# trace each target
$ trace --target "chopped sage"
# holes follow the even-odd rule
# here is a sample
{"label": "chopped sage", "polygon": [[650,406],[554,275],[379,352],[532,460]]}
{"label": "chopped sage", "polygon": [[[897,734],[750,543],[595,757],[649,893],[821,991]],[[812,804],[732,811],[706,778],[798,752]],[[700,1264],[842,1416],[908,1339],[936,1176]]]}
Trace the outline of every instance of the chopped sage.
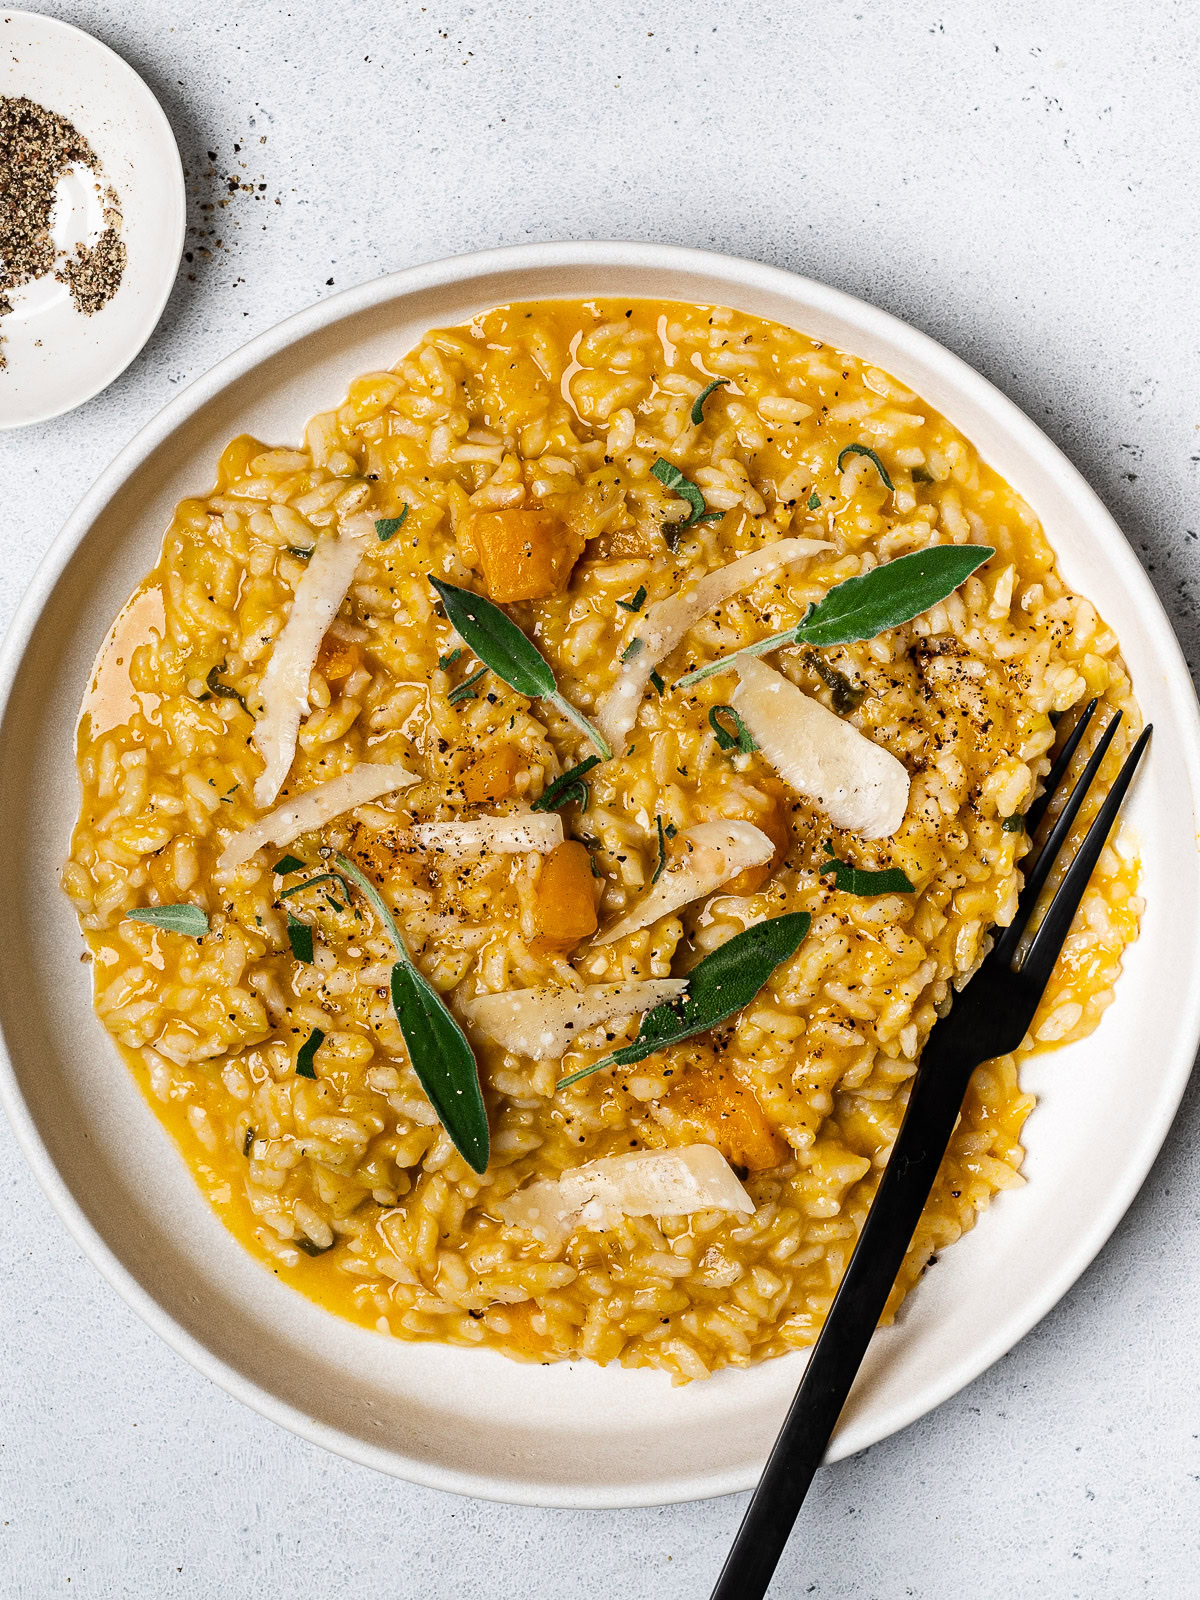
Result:
{"label": "chopped sage", "polygon": [[289,853],[276,862],[272,870],[277,875],[285,876],[303,869],[305,863],[295,856]]}
{"label": "chopped sage", "polygon": [[713,392],[718,388],[729,384],[730,379],[718,378],[708,384],[696,398],[691,409],[691,421],[693,425],[698,426],[702,423],[704,403]]}
{"label": "chopped sage", "polygon": [[246,702],[242,695],[236,688],[218,681],[218,674],[226,669],[223,661],[220,666],[215,666],[211,668],[205,680],[211,693],[220,697],[232,699],[238,703],[242,710],[249,714]]}
{"label": "chopped sage", "polygon": [[256,1137],[256,1131],[254,1127],[248,1125],[243,1141],[243,1156],[248,1159],[254,1144]]}
{"label": "chopped sage", "polygon": [[906,894],[915,892],[914,886],[902,869],[892,868],[880,870],[859,869],[834,857],[830,844],[826,842],[825,848],[829,858],[818,870],[820,875],[833,871],[835,875],[834,886],[837,891],[860,897],[869,897],[895,893]]}
{"label": "chopped sage", "polygon": [[375,528],[379,542],[384,543],[390,541],[404,524],[409,512],[409,507],[406,502],[402,507],[398,516],[391,518],[383,518],[375,520]]}
{"label": "chopped sage", "polygon": [[314,948],[313,928],[293,915],[290,908],[286,908],[287,926],[288,937],[293,956],[298,961],[309,965],[313,962]]}
{"label": "chopped sage", "polygon": [[299,560],[308,561],[314,553],[315,546],[307,547],[289,546],[286,547],[288,553]]}
{"label": "chopped sage", "polygon": [[666,846],[663,821],[660,815],[656,815],[657,841],[658,853],[657,864],[651,879],[651,885],[657,884],[666,866]]}
{"label": "chopped sage", "polygon": [[[708,719],[721,750],[727,752],[735,749],[744,754],[752,753],[757,747],[753,738],[741,717],[733,707],[727,704],[712,707],[708,714]],[[722,725],[722,719],[729,719],[734,725],[735,732],[731,733]]]}
{"label": "chopped sage", "polygon": [[837,460],[837,470],[841,473],[846,458],[851,455],[858,455],[870,459],[876,468],[883,483],[888,490],[894,492],[894,485],[879,455],[870,447],[857,443],[852,443],[844,448],[839,454]]}
{"label": "chopped sage", "polygon": [[297,1053],[295,1072],[297,1076],[315,1080],[316,1075],[313,1063],[316,1052],[326,1037],[321,1029],[313,1029],[309,1036]]}
{"label": "chopped sage", "polygon": [[476,697],[475,685],[486,675],[488,668],[482,665],[480,668],[455,687],[448,695],[448,704],[452,706]]}
{"label": "chopped sage", "polygon": [[688,517],[674,526],[678,529],[686,528],[705,515],[706,508],[703,496],[699,488],[684,476],[680,469],[662,457],[657,457],[651,468],[651,474],[668,490],[688,502],[692,509]]}
{"label": "chopped sage", "polygon": [[617,600],[616,604],[627,611],[633,613],[639,612],[647,597],[647,590],[643,584],[636,591],[631,601]]}
{"label": "chopped sage", "polygon": [[600,763],[600,757],[593,755],[569,769],[544,790],[541,796],[530,804],[530,810],[536,812],[546,812],[558,809],[562,806],[574,802],[579,803],[581,808],[586,810],[588,799],[588,787],[583,781],[584,775]]}
{"label": "chopped sage", "polygon": [[807,505],[807,510],[814,511],[820,507],[821,501],[820,497],[814,490],[810,495]]}
{"label": "chopped sage", "polygon": [[1025,816],[1021,813],[1015,813],[1002,819],[1002,831],[1006,833],[1020,833],[1025,831]]}

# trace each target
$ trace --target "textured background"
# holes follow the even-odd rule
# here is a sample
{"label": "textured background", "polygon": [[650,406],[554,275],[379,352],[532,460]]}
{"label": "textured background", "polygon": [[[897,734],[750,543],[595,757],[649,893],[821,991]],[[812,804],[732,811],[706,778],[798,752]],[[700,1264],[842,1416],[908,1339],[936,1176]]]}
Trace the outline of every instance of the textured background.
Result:
{"label": "textured background", "polygon": [[[646,238],[710,247],[795,268],[878,303],[948,344],[1020,403],[1083,470],[1123,524],[1197,663],[1200,196],[1195,180],[1198,5],[1097,0],[1085,11],[1018,0],[942,4],[591,3],[315,0],[191,0],[184,5],[88,0],[42,7],[95,33],[130,60],[164,102],[188,171],[189,257],[157,333],[121,380],[70,417],[0,438],[0,623],[7,621],[41,554],[93,476],[165,401],[232,348],[315,298],[397,267],[479,247],[548,238]],[[658,1600],[706,1595],[742,1509],[741,1498],[625,1513],[557,1513],[459,1500],[387,1480],[283,1434],[202,1379],[137,1322],[68,1240],[0,1124],[0,1597],[53,1595],[392,1600],[506,1589],[532,1600],[620,1595]],[[1009,1357],[919,1425],[820,1476],[772,1594],[851,1600],[1200,1596],[1200,1396],[1194,1359],[1200,1278],[1200,1094],[1193,1090],[1146,1188],[1100,1259],[1063,1303]]]}

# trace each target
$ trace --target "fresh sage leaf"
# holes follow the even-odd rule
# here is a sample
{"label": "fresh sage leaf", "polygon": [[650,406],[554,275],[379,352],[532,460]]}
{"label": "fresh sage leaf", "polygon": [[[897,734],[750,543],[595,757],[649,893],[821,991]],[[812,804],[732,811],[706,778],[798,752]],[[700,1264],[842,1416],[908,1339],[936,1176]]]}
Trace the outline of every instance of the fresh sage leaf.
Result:
{"label": "fresh sage leaf", "polygon": [[287,909],[287,933],[293,956],[297,961],[310,965],[313,961],[314,949],[313,929],[310,925],[297,918]]}
{"label": "fresh sage leaf", "polygon": [[409,507],[406,502],[402,507],[399,515],[393,518],[383,518],[375,520],[375,528],[379,542],[384,543],[390,541],[403,525],[408,515]]}
{"label": "fresh sage leaf", "polygon": [[390,986],[393,1008],[408,1050],[411,1065],[425,1093],[456,1148],[476,1173],[485,1172],[489,1157],[489,1131],[477,1064],[466,1036],[434,988],[415,967],[388,906],[363,872],[343,855],[335,858],[346,879],[365,897],[389,937],[399,958],[392,968]]}
{"label": "fresh sage leaf", "polygon": [[666,866],[666,846],[663,821],[660,815],[656,815],[657,840],[658,852],[657,864],[651,879],[652,886],[658,882]]}
{"label": "fresh sage leaf", "polygon": [[[282,892],[279,896],[280,901],[285,900],[309,888],[328,881],[338,883],[348,895],[347,887],[343,878],[338,874],[330,872],[322,872]],[[335,902],[335,909],[341,909]]]}
{"label": "fresh sage leaf", "polygon": [[162,930],[197,938],[207,935],[210,931],[209,920],[202,908],[190,903],[183,903],[150,908],[136,908],[126,913],[125,919],[147,924]]}
{"label": "fresh sage leaf", "polygon": [[467,645],[489,669],[519,693],[528,697],[547,699],[588,737],[606,761],[613,753],[606,739],[559,691],[551,668],[534,644],[493,602],[478,594],[431,576],[429,581],[442,600],[448,620]]}
{"label": "fresh sage leaf", "polygon": [[683,475],[680,469],[662,457],[657,457],[651,468],[651,473],[665,488],[690,503],[691,513],[676,528],[685,528],[696,522],[707,511],[701,490]]}
{"label": "fresh sage leaf", "polygon": [[581,799],[582,806],[586,809],[587,787],[583,780],[585,774],[599,764],[600,757],[590,756],[565,772],[544,790],[541,796],[530,804],[530,810],[536,812],[555,811],[564,805]]}
{"label": "fresh sage leaf", "polygon": [[704,958],[690,974],[687,990],[676,1001],[659,1004],[643,1018],[637,1037],[627,1046],[559,1081],[556,1088],[562,1088],[608,1066],[633,1066],[650,1055],[717,1026],[752,1001],[777,967],[793,955],[807,935],[811,921],[809,913],[788,913],[753,925]]}
{"label": "fresh sage leaf", "polygon": [[1020,833],[1025,831],[1025,816],[1020,813],[1015,813],[1002,819],[1002,831],[1006,833]]}
{"label": "fresh sage leaf", "polygon": [[916,891],[908,876],[899,868],[891,868],[880,870],[859,869],[834,857],[827,843],[826,848],[830,858],[818,869],[821,876],[831,871],[835,874],[834,886],[837,891],[860,897],[870,897],[888,894],[910,894]]}
{"label": "fresh sage leaf", "polygon": [[395,962],[391,974],[391,998],[414,1071],[426,1095],[458,1151],[477,1174],[486,1171],[489,1155],[489,1131],[476,1062],[468,1041],[435,989],[407,959]]}
{"label": "fresh sage leaf", "polygon": [[704,403],[716,389],[729,383],[728,379],[718,378],[709,383],[696,398],[691,409],[691,421],[693,425],[698,426],[702,423]]}
{"label": "fresh sage leaf", "polygon": [[992,547],[973,545],[941,545],[905,555],[838,584],[811,609],[794,632],[796,642],[823,647],[869,639],[917,617],[950,595],[996,552]]}
{"label": "fresh sage leaf", "polygon": [[638,588],[631,601],[617,600],[616,604],[631,613],[639,612],[647,597],[647,591],[644,585]]}
{"label": "fresh sage leaf", "polygon": [[652,685],[660,697],[665,693],[666,687],[665,682],[657,670],[652,670],[649,680]]}
{"label": "fresh sage leaf", "polygon": [[305,863],[295,856],[289,853],[276,862],[272,870],[277,875],[285,876],[303,869]]}
{"label": "fresh sage leaf", "polygon": [[820,497],[814,490],[810,495],[807,505],[807,510],[814,511],[819,508],[821,503]]}
{"label": "fresh sage leaf", "polygon": [[[752,753],[757,747],[753,738],[741,717],[733,707],[727,704],[712,707],[708,714],[708,719],[715,735],[720,749],[727,752],[735,749],[744,754]],[[734,725],[734,732],[730,733],[723,725],[722,719],[728,718]]]}
{"label": "fresh sage leaf", "polygon": [[313,1063],[316,1052],[326,1037],[321,1029],[313,1029],[308,1038],[300,1048],[297,1054],[295,1072],[297,1076],[315,1080],[316,1075]]}
{"label": "fresh sage leaf", "polygon": [[917,617],[949,595],[996,553],[992,547],[975,545],[954,546],[933,546],[901,557],[841,582],[809,609],[798,626],[745,647],[680,678],[673,687],[681,690],[733,666],[741,655],[759,656],[791,644],[808,644],[821,648],[868,639]]}
{"label": "fresh sage leaf", "polygon": [[876,468],[880,477],[886,488],[890,491],[894,491],[894,485],[881,459],[873,449],[859,443],[852,443],[844,448],[839,454],[837,460],[837,470],[841,473],[846,458],[851,455],[859,455],[870,459]]}
{"label": "fresh sage leaf", "polygon": [[463,653],[461,647],[457,647],[440,656],[438,663],[440,669],[445,671],[459,659],[460,659]]}

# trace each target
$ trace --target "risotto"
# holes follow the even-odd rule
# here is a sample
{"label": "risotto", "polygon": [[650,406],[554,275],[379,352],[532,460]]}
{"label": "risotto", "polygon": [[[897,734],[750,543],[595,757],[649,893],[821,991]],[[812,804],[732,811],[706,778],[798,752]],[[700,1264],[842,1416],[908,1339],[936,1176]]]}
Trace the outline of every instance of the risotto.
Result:
{"label": "risotto", "polygon": [[[512,304],[426,337],[391,370],[367,373],[289,449],[240,436],[221,455],[212,492],[179,503],[155,567],[123,610],[101,652],[78,726],[81,811],[62,879],[86,935],[97,1011],[220,1217],[279,1277],[334,1311],[397,1337],[486,1346],[529,1360],[587,1359],[659,1368],[685,1380],[811,1344],[819,1331],[888,1159],[928,1030],[1014,912],[1028,840],[1022,818],[1078,710],[1100,699],[1085,753],[1117,709],[1125,713],[1101,776],[1112,778],[1141,723],[1117,640],[1088,601],[1066,588],[1037,518],[946,421],[888,374],[795,331],[728,309],[641,300]],[[889,1319],[936,1253],[968,1229],[998,1191],[1021,1184],[1024,1056],[1095,1028],[1138,926],[1137,860],[1119,834],[1105,851],[1031,1032],[1016,1053],[981,1066],[888,1309]],[[915,602],[896,601],[903,572],[922,574]]]}

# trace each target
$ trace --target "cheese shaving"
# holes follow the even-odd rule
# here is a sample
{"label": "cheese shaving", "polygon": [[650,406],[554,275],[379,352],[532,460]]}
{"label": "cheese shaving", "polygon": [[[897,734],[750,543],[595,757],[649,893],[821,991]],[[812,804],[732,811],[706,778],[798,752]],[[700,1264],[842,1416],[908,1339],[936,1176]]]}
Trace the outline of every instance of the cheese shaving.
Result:
{"label": "cheese shaving", "polygon": [[746,869],[770,861],[776,847],[762,830],[742,820],[715,820],[697,824],[679,834],[675,844],[676,853],[660,877],[625,916],[598,938],[597,944],[607,944],[648,925],[713,892]]}
{"label": "cheese shaving", "polygon": [[785,537],[737,559],[691,583],[651,607],[625,647],[626,659],[620,674],[601,701],[596,714],[597,723],[615,749],[635,723],[641,703],[653,672],[679,645],[693,625],[708,611],[781,567],[833,547],[826,542]]}
{"label": "cheese shaving", "polygon": [[503,816],[488,816],[458,821],[416,824],[409,832],[422,848],[442,852],[458,858],[477,856],[487,852],[516,853],[531,851],[547,853],[563,842],[564,836],[562,820],[557,814],[536,815],[528,812]]}
{"label": "cheese shaving", "polygon": [[482,995],[462,1003],[461,1010],[472,1025],[508,1051],[534,1059],[559,1059],[587,1030],[618,1018],[630,1018],[682,994],[687,988],[687,979],[664,979],[625,984],[595,984],[576,990],[565,988],[532,988]]}
{"label": "cheese shaving", "polygon": [[296,796],[228,840],[217,863],[217,871],[226,872],[246,862],[256,851],[269,843],[282,846],[350,809],[406,787],[417,781],[417,776],[400,764],[361,763],[348,771]]}
{"label": "cheese shaving", "polygon": [[261,810],[272,803],[286,778],[294,758],[301,717],[309,712],[308,687],[323,638],[345,599],[369,539],[375,535],[373,518],[361,513],[348,519],[338,535],[319,539],[307,567],[297,587],[288,619],[276,640],[258,689],[262,707],[251,740],[266,764],[254,787],[254,801]]}

